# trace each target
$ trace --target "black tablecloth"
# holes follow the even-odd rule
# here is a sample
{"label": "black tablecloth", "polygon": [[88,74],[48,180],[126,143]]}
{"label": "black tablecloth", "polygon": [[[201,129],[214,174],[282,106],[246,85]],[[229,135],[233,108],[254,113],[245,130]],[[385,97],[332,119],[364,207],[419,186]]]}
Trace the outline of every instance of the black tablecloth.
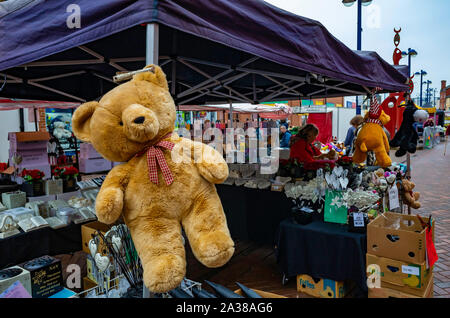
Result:
{"label": "black tablecloth", "polygon": [[277,261],[282,271],[286,276],[290,277],[302,274],[307,274],[314,277],[331,279],[338,281],[350,280],[356,283],[363,292],[367,292],[365,257],[367,248],[366,246],[367,238],[366,234],[352,233],[347,231],[347,225],[343,225],[318,221],[315,221],[307,225],[299,225],[295,223],[290,219],[286,219],[280,223],[277,244]]}
{"label": "black tablecloth", "polygon": [[70,253],[82,250],[81,228],[82,224],[73,224],[59,229],[53,229],[48,227],[32,231],[25,233],[21,233],[4,239],[0,239],[0,269],[16,265],[23,262],[45,255],[54,255]]}
{"label": "black tablecloth", "polygon": [[284,192],[256,189],[226,185],[216,185],[217,190],[223,206],[231,236],[236,239],[247,240],[264,244],[266,243],[271,244],[275,243],[277,229],[281,221],[289,216],[291,208],[293,205],[291,200],[287,198]]}

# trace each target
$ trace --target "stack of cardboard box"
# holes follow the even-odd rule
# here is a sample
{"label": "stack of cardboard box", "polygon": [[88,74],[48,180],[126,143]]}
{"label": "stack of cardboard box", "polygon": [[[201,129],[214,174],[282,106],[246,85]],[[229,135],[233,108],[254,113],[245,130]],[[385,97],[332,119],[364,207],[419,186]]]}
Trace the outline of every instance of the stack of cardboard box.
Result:
{"label": "stack of cardboard box", "polygon": [[[386,212],[378,217],[368,225],[367,234],[367,253],[366,258],[368,270],[368,298],[433,298],[433,268],[428,266],[426,242],[426,231],[417,216]],[[430,218],[422,218],[427,223]],[[434,221],[432,227],[434,241]]]}

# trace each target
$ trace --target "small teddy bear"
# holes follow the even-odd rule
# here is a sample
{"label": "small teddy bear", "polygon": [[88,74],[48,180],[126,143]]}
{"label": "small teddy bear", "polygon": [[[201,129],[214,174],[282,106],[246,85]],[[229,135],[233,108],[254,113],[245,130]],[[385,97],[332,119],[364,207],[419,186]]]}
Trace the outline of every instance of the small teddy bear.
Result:
{"label": "small teddy bear", "polygon": [[100,222],[112,224],[122,216],[129,230],[143,266],[143,281],[151,292],[160,293],[169,291],[179,286],[186,274],[186,262],[182,226],[188,239],[194,255],[205,266],[213,268],[223,266],[234,254],[234,243],[230,235],[222,205],[214,184],[222,183],[228,176],[228,166],[221,154],[205,144],[180,137],[175,132],[176,107],[169,91],[166,76],[159,66],[149,65],[148,70],[137,74],[131,80],[121,84],[107,93],[98,101],[87,102],[78,107],[72,119],[74,133],[80,140],[90,143],[107,160],[124,163],[116,166],[109,172],[103,183],[96,199],[96,213]]}
{"label": "small teddy bear", "polygon": [[402,179],[402,185],[403,187],[402,196],[404,203],[412,208],[417,209],[421,207],[421,205],[418,201],[420,197],[420,193],[418,192],[413,192],[415,185],[413,182],[407,179]]}
{"label": "small teddy bear", "polygon": [[69,130],[65,129],[65,123],[60,121],[55,121],[53,124],[54,128],[53,133],[54,136],[59,139],[64,138],[69,138],[73,135],[72,134]]}

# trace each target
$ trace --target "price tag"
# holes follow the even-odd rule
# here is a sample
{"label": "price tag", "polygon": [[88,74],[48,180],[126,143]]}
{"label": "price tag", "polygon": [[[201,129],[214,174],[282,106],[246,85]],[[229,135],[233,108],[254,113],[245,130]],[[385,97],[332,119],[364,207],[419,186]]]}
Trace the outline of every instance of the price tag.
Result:
{"label": "price tag", "polygon": [[364,217],[363,213],[353,213],[353,219],[355,228],[356,227],[364,227]]}
{"label": "price tag", "polygon": [[389,190],[389,206],[391,210],[395,209],[400,207],[398,195],[398,189],[395,183]]}
{"label": "price tag", "polygon": [[420,269],[417,267],[412,266],[408,266],[402,265],[402,273],[418,276],[420,275]]}

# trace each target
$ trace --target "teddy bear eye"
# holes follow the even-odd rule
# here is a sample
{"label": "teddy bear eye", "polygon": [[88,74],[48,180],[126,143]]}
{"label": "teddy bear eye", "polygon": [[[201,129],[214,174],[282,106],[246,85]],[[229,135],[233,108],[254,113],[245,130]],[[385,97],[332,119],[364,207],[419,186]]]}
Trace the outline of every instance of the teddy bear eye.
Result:
{"label": "teddy bear eye", "polygon": [[121,126],[123,126],[123,122],[121,120],[119,124]]}

